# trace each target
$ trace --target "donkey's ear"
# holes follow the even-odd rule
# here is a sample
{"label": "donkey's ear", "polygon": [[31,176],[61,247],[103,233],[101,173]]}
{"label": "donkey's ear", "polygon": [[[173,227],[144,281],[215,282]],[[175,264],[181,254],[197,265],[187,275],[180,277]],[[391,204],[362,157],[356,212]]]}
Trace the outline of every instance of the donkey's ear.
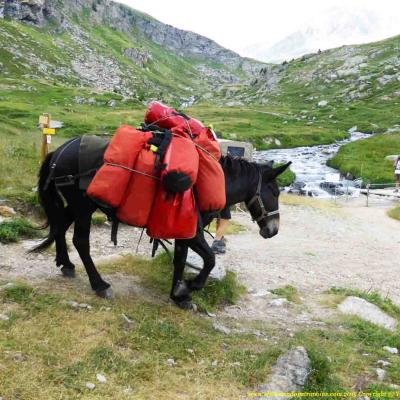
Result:
{"label": "donkey's ear", "polygon": [[263,171],[263,178],[265,181],[269,181],[273,179],[274,179],[285,171],[292,163],[293,162],[287,162],[289,163],[280,166],[276,168],[271,169],[267,169]]}
{"label": "donkey's ear", "polygon": [[287,163],[274,169],[275,174],[275,178],[276,177],[283,173],[292,163],[291,161]]}

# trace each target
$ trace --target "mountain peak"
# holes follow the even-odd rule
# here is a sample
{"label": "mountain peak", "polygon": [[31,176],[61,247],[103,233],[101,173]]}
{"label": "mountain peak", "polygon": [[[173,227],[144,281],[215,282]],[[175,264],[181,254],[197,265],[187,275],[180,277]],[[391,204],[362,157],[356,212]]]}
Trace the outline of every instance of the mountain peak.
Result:
{"label": "mountain peak", "polygon": [[245,49],[244,53],[248,56],[267,62],[279,63],[283,61],[299,57],[306,54],[350,44],[358,44],[371,42],[383,39],[395,35],[399,33],[399,17],[395,16],[389,17],[382,13],[378,13],[367,8],[357,8],[348,6],[346,7],[335,7],[328,9],[322,14],[315,16],[306,23],[302,24],[298,29],[281,40],[271,46],[263,43],[256,44]]}

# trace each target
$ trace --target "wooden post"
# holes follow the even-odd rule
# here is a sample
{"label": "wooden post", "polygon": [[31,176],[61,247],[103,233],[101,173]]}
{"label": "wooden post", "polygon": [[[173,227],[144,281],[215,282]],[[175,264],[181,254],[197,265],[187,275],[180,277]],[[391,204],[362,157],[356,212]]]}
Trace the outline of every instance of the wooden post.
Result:
{"label": "wooden post", "polygon": [[43,113],[39,118],[39,127],[41,130],[42,135],[41,156],[41,161],[42,163],[45,159],[48,153],[48,138],[46,134],[44,132],[45,129],[50,128],[50,114],[46,113]]}

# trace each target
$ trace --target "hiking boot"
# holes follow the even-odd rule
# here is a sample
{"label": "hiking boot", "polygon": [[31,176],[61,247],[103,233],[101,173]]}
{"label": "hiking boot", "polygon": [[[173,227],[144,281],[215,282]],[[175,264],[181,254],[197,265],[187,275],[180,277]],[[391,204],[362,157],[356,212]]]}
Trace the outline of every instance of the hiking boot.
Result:
{"label": "hiking boot", "polygon": [[211,248],[215,254],[225,254],[226,252],[226,246],[225,239],[223,238],[220,240],[214,240],[212,244]]}

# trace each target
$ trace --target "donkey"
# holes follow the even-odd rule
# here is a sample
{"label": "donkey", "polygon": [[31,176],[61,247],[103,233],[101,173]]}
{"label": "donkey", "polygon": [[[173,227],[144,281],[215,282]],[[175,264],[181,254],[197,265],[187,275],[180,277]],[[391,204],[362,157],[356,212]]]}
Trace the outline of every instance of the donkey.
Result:
{"label": "donkey", "polygon": [[[49,229],[49,233],[46,239],[31,251],[40,252],[55,242],[56,248],[56,265],[61,268],[62,274],[67,277],[75,277],[75,267],[69,259],[65,235],[69,227],[74,223],[73,244],[78,252],[87,273],[91,287],[97,295],[103,298],[112,298],[112,288],[100,275],[90,255],[90,232],[92,215],[98,208],[111,218],[113,211],[94,202],[79,186],[79,161],[80,137],[67,142],[52,153],[48,154],[41,167],[39,174],[38,191],[41,205],[47,217]],[[220,160],[225,175],[226,187],[226,205],[230,206],[244,202],[253,218],[260,228],[259,234],[264,238],[270,238],[276,235],[279,229],[279,210],[278,199],[280,193],[276,178],[288,168],[290,163],[274,168],[273,163],[261,164],[227,156]],[[195,238],[184,240],[175,240],[175,248],[173,261],[174,271],[170,297],[179,308],[188,309],[192,307],[191,292],[202,289],[211,271],[215,265],[215,256],[204,236],[204,228],[216,217],[216,213],[199,213],[197,230]],[[203,267],[197,276],[189,280],[182,280],[189,247],[203,259]],[[57,185],[57,178],[69,177],[70,185]]]}

